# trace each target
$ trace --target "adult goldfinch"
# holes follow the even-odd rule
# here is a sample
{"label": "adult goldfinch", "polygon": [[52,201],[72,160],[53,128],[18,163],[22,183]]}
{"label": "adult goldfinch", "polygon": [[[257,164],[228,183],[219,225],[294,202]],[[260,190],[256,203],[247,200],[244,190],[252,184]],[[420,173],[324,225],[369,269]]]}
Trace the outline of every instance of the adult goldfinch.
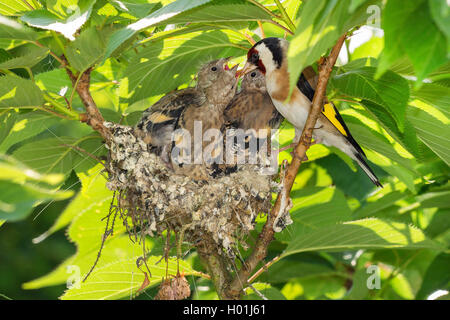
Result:
{"label": "adult goldfinch", "polygon": [[[313,84],[308,81],[307,77],[303,74],[298,80],[297,85],[294,89],[291,96],[289,98],[289,84],[288,61],[287,54],[289,43],[285,39],[271,37],[263,39],[258,42],[248,51],[247,60],[241,74],[246,74],[256,69],[260,70],[265,76],[267,90],[276,108],[288,121],[292,123],[297,130],[302,131],[309,113],[314,93]],[[352,136],[337,109],[332,103],[326,103],[323,107],[322,113],[320,114],[313,132],[313,136],[315,143],[321,143],[328,146],[332,146],[336,147],[354,159],[375,185],[382,187],[377,177],[369,166],[365,160],[365,155],[362,149]]]}

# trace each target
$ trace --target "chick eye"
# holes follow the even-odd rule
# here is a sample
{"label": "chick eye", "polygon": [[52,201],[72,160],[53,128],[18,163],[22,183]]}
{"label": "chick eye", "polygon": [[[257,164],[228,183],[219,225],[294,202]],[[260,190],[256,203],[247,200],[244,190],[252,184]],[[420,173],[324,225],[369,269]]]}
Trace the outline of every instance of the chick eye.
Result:
{"label": "chick eye", "polygon": [[213,71],[217,71],[217,66],[216,68],[215,66],[210,69]]}
{"label": "chick eye", "polygon": [[252,78],[256,76],[256,72],[252,72],[250,75]]}

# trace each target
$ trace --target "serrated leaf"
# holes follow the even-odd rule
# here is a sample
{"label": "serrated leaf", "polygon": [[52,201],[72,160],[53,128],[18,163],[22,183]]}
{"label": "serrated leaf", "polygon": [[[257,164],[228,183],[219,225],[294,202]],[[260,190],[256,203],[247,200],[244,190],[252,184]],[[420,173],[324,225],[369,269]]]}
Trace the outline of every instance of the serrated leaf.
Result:
{"label": "serrated leaf", "polygon": [[6,180],[19,183],[32,182],[36,182],[43,183],[49,185],[55,185],[61,182],[65,178],[61,175],[56,174],[42,175],[26,166],[18,161],[12,157],[3,155],[0,154],[0,180]]}
{"label": "serrated leaf", "polygon": [[101,172],[104,168],[100,165],[97,165],[85,173],[79,173],[77,174],[81,184],[81,190],[60,215],[50,229],[44,233],[44,235],[40,237],[42,240],[55,232],[68,225],[76,216],[85,214],[85,213],[92,216],[94,211],[98,210],[101,211],[110,210],[107,206],[111,202],[113,193],[105,187],[107,181]]}
{"label": "serrated leaf", "polygon": [[0,39],[11,39],[20,40],[35,41],[38,37],[38,33],[30,28],[26,27],[15,21],[2,16],[0,16]]}
{"label": "serrated leaf", "polygon": [[40,8],[41,6],[38,2],[34,2],[33,5],[37,7],[32,7],[24,1],[20,0],[3,0],[0,4],[0,13],[1,15],[12,16],[18,15],[25,12],[35,9]]}
{"label": "serrated leaf", "polygon": [[93,5],[95,4],[96,0],[90,0],[88,1],[84,1],[82,5],[75,10],[75,13],[63,20],[56,15],[45,9],[39,9],[28,12],[20,18],[23,21],[34,27],[49,30],[56,31],[62,34],[68,39],[72,41],[76,39],[74,36],[78,29],[81,28],[88,19],[91,13]]}
{"label": "serrated leaf", "polygon": [[361,120],[353,116],[343,115],[344,120],[347,125],[355,138],[359,144],[366,148],[374,151],[385,156],[390,159],[400,164],[409,170],[415,171],[414,167],[415,163],[414,161],[401,155],[394,147],[392,143],[382,134],[372,129]]}
{"label": "serrated leaf", "polygon": [[450,165],[450,131],[449,120],[444,121],[433,116],[421,108],[410,106],[407,110],[407,118],[415,128],[418,137],[421,141],[441,158],[448,165]]}
{"label": "serrated leaf", "polygon": [[[248,287],[245,291],[245,295],[243,296],[243,300],[261,300],[265,299],[270,300],[286,300],[286,297],[276,288],[267,283],[254,283],[253,282],[252,287]],[[258,292],[257,294],[255,291],[256,289]]]}
{"label": "serrated leaf", "polygon": [[296,27],[295,33],[290,43],[288,54],[288,58],[290,78],[290,91],[296,84],[301,72],[306,66],[311,65],[316,61],[330,48],[334,45],[338,38],[352,27],[364,23],[367,19],[369,15],[366,11],[368,5],[376,3],[376,1],[368,1],[367,5],[360,5],[350,16],[348,10],[351,4],[351,0],[330,1],[323,0],[309,1],[304,3]]}
{"label": "serrated leaf", "polygon": [[32,210],[36,205],[44,201],[53,200],[63,200],[73,195],[73,191],[59,191],[49,187],[49,183],[54,184],[61,180],[61,176],[49,175],[42,175],[31,170],[22,164],[11,158],[0,157],[0,219],[4,220],[15,221],[25,218]]}
{"label": "serrated leaf", "polygon": [[80,139],[77,139],[69,137],[59,137],[43,139],[23,145],[13,152],[13,156],[35,170],[42,173],[56,173],[69,174],[71,170],[80,165],[87,163],[92,167],[95,161],[88,156],[70,147],[71,146],[80,146],[81,143],[92,139],[98,142],[93,148],[86,151],[97,154],[102,145],[98,136],[88,136]]}
{"label": "serrated leaf", "polygon": [[450,288],[450,274],[448,271],[448,267],[450,263],[450,254],[446,253],[442,253],[435,258],[429,267],[426,273],[425,273],[421,288],[420,289],[416,296],[416,299],[425,299],[429,295],[438,289],[447,290]]}
{"label": "serrated leaf", "polygon": [[385,48],[381,57],[379,66],[377,72],[377,76],[381,75],[395,62],[400,59],[406,54],[409,58],[414,66],[416,78],[419,85],[425,77],[440,66],[447,62],[447,51],[446,40],[444,36],[433,22],[429,10],[428,1],[423,0],[415,1],[389,0],[383,12],[382,26],[385,33]]}
{"label": "serrated leaf", "polygon": [[[136,256],[130,259],[118,260],[107,265],[95,268],[92,273],[86,281],[82,283],[79,289],[74,288],[67,290],[61,298],[63,300],[103,300],[118,299],[126,297],[133,297],[144,281],[144,273],[137,268],[136,260],[141,254],[137,254]],[[152,256],[146,261],[152,274],[149,286],[157,285],[166,274],[166,266],[162,263],[156,265],[156,262],[162,257],[156,256]],[[183,261],[179,261],[180,271],[186,275],[196,275],[197,273],[192,269],[190,265]],[[169,274],[176,275],[177,271],[177,259],[171,258],[168,262],[168,270]]]}
{"label": "serrated leaf", "polygon": [[17,143],[26,139],[34,136],[47,129],[62,119],[56,117],[51,114],[44,112],[40,111],[36,111],[23,114],[15,115],[15,122],[10,131],[8,135],[0,144],[0,152],[6,152],[12,146]]}
{"label": "serrated leaf", "polygon": [[[198,32],[167,39],[163,41],[155,43],[146,48],[133,58],[125,72],[125,76],[128,77],[129,83],[128,91],[136,90],[131,100],[134,102],[155,95],[167,92],[186,82],[191,79],[191,75],[197,72],[201,62],[206,62],[212,57],[216,58],[223,57],[241,55],[245,53],[246,47],[243,48],[236,44],[241,39],[233,34],[220,31],[213,31],[209,32]],[[199,61],[194,64],[193,61]]]}
{"label": "serrated leaf", "polygon": [[297,190],[291,193],[291,197],[293,204],[291,211],[291,218],[295,222],[280,233],[276,235],[277,240],[284,241],[289,241],[294,237],[307,233],[322,227],[333,225],[340,222],[350,220],[351,213],[344,196],[340,190],[333,188],[320,188],[316,187]]}
{"label": "serrated leaf", "polygon": [[332,226],[321,228],[299,237],[294,237],[289,243],[282,256],[287,256],[298,252],[317,251],[333,251],[346,250],[369,249],[414,249],[425,248],[441,250],[442,246],[426,238],[423,232],[419,229],[402,223],[386,221],[379,219],[372,218],[346,222]]}
{"label": "serrated leaf", "polygon": [[359,218],[364,218],[376,215],[376,213],[394,205],[398,201],[402,200],[408,196],[408,193],[398,191],[394,191],[385,195],[379,199],[375,201],[365,203],[365,204],[354,212],[353,216]]}
{"label": "serrated leaf", "polygon": [[39,88],[30,80],[17,77],[9,75],[0,76],[0,109],[5,108],[22,107],[39,106],[43,104],[44,100],[41,92]]}
{"label": "serrated leaf", "polygon": [[105,51],[106,39],[108,35],[112,30],[106,29],[99,31],[94,27],[92,27],[85,30],[78,36],[76,40],[70,43],[66,49],[66,55],[69,62],[72,67],[81,72],[92,66],[102,58]]}
{"label": "serrated leaf", "polygon": [[429,3],[430,11],[432,17],[434,21],[439,28],[445,35],[447,39],[447,47],[450,47],[450,10],[448,2],[445,0],[429,0],[428,3]]}
{"label": "serrated leaf", "polygon": [[332,85],[337,89],[344,94],[357,98],[368,100],[381,106],[395,119],[401,132],[404,128],[405,111],[409,98],[409,86],[407,80],[392,71],[385,72],[382,77],[377,80],[373,79],[377,68],[371,67],[364,67],[364,68],[352,70],[342,74],[337,75],[332,78]]}
{"label": "serrated leaf", "polygon": [[450,88],[446,87],[433,83],[424,83],[419,90],[414,90],[411,95],[412,97],[420,100],[434,107],[444,114],[448,118],[450,119]]}
{"label": "serrated leaf", "polygon": [[[421,155],[418,146],[416,132],[414,128],[407,117],[406,117],[404,122],[405,128],[404,132],[400,132],[396,125],[395,119],[381,106],[377,104],[367,100],[362,100],[361,103],[369,113],[388,133],[388,134],[404,147],[408,152],[420,159]],[[407,110],[410,109],[408,105]]]}
{"label": "serrated leaf", "polygon": [[40,73],[35,76],[35,81],[38,86],[43,90],[48,91],[54,93],[59,93],[63,87],[71,88],[72,84],[65,70],[63,69],[56,69],[49,71]]}
{"label": "serrated leaf", "polygon": [[105,56],[105,59],[109,57],[118,47],[133,36],[139,31],[176,16],[186,11],[209,2],[212,0],[186,1],[188,0],[178,0],[171,3],[152,13],[146,17],[130,25],[123,29],[116,31],[109,40]]}
{"label": "serrated leaf", "polygon": [[10,59],[1,63],[0,64],[0,69],[4,69],[27,68],[31,68],[43,59],[48,55],[49,49],[45,48],[36,47],[36,48],[32,50],[24,55]]}

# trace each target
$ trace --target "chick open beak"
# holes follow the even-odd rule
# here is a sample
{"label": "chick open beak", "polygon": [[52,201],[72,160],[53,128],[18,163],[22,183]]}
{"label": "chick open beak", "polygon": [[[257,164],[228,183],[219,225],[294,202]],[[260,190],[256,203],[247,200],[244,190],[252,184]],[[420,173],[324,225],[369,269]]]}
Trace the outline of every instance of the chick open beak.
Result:
{"label": "chick open beak", "polygon": [[245,75],[246,74],[258,68],[256,65],[252,64],[247,61],[243,68],[243,69],[237,71],[236,73],[236,77],[238,78]]}

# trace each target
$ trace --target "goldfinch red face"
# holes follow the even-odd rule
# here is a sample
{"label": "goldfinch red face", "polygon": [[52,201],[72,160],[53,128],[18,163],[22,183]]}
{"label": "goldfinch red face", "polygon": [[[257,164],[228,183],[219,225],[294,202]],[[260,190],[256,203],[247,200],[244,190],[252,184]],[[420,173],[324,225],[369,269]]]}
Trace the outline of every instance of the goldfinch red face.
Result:
{"label": "goldfinch red face", "polygon": [[265,75],[275,70],[280,68],[285,62],[285,57],[288,44],[286,40],[278,38],[265,38],[256,43],[247,53],[247,60],[246,64],[242,70],[239,74],[244,75],[256,69]]}

